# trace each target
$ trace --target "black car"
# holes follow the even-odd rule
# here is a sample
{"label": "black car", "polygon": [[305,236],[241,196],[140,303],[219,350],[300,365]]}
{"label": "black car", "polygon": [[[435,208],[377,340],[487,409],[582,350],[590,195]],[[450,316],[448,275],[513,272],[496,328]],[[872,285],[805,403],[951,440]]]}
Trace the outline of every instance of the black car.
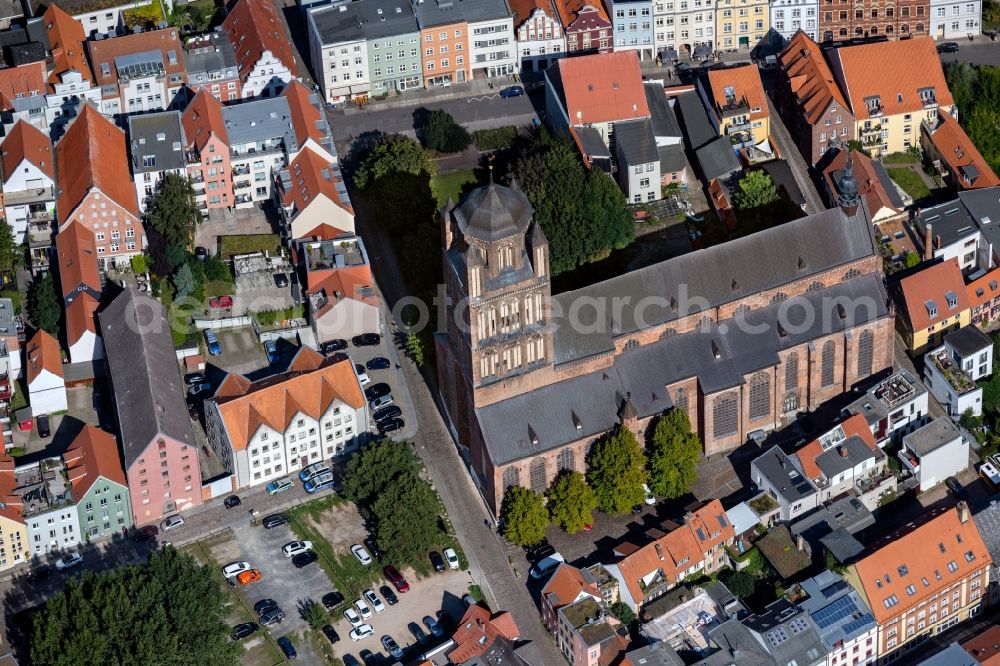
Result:
{"label": "black car", "polygon": [[361,662],[358,661],[353,655],[349,654],[344,654],[342,658],[345,666],[362,666]]}
{"label": "black car", "polygon": [[379,592],[385,600],[389,605],[394,605],[398,602],[398,598],[391,588],[386,585],[384,585],[379,588]]}
{"label": "black car", "polygon": [[520,86],[511,86],[501,90],[499,95],[503,98],[511,98],[518,97],[524,95],[524,89]]}
{"label": "black car", "polygon": [[937,50],[938,53],[957,53],[960,49],[958,43],[954,42],[946,42],[938,45]]}
{"label": "black car", "polygon": [[273,514],[265,517],[262,522],[265,529],[271,529],[288,523],[289,519],[287,515],[283,514]]}
{"label": "black car", "polygon": [[366,538],[363,542],[365,547],[366,547],[371,555],[376,559],[381,559],[384,554],[377,546],[375,542],[372,538]]}
{"label": "black car", "polygon": [[555,549],[551,544],[544,542],[531,548],[527,552],[527,558],[529,562],[534,563],[539,561],[555,553]]}
{"label": "black car", "polygon": [[366,362],[366,368],[369,370],[381,370],[391,368],[391,363],[386,357],[375,357]]}
{"label": "black car", "polygon": [[314,551],[310,550],[296,555],[292,558],[292,564],[297,568],[303,568],[317,561],[318,557]]}
{"label": "black car", "polygon": [[241,499],[236,495],[231,495],[224,500],[224,504],[225,508],[230,509],[241,505]]}
{"label": "black car", "polygon": [[49,416],[47,415],[39,415],[37,418],[37,428],[39,436],[43,438],[48,438],[51,434]]}
{"label": "black car", "polygon": [[357,375],[365,374],[365,366],[359,363],[355,363],[355,370]]}
{"label": "black car", "polygon": [[241,640],[248,637],[257,631],[258,627],[257,623],[250,622],[248,623],[244,623],[237,625],[232,629],[231,635],[232,641]]}
{"label": "black car", "polygon": [[403,429],[405,426],[405,421],[400,418],[390,418],[392,419],[387,419],[377,422],[376,425],[378,432],[383,435]]}
{"label": "black car", "polygon": [[967,494],[965,489],[959,481],[953,476],[946,477],[945,483],[948,489],[960,500],[966,499]]}
{"label": "black car", "polygon": [[260,616],[261,616],[279,607],[278,603],[275,600],[268,598],[261,600],[254,604],[254,611]]}
{"label": "black car", "polygon": [[321,600],[322,604],[327,611],[332,610],[345,602],[344,596],[340,592],[334,591],[324,595]]}
{"label": "black car", "polygon": [[282,622],[285,616],[284,612],[279,608],[275,608],[265,613],[260,616],[260,624],[264,626],[270,626]]}
{"label": "black car", "polygon": [[377,422],[383,421],[388,419],[400,417],[402,413],[402,411],[400,407],[396,405],[390,405],[373,412],[373,419]]}
{"label": "black car", "polygon": [[347,348],[348,344],[346,340],[342,339],[331,339],[320,344],[320,351],[326,355],[336,351],[339,351]]}
{"label": "black car", "polygon": [[381,662],[380,658],[374,654],[371,650],[365,650],[359,651],[359,655],[364,662],[365,666],[379,666]]}
{"label": "black car", "polygon": [[436,551],[431,551],[429,554],[429,558],[436,572],[441,572],[445,571],[445,563],[440,553]]}
{"label": "black car", "polygon": [[28,573],[27,578],[30,582],[36,583],[48,578],[51,573],[51,568],[45,565],[42,565],[33,569]]}
{"label": "black car", "polygon": [[190,415],[191,420],[196,421],[200,419],[200,414],[198,405],[196,400],[188,403],[189,417]]}
{"label": "black car", "polygon": [[274,280],[275,284],[278,288],[282,288],[287,287],[289,283],[287,275],[283,273],[278,273],[274,275]]}
{"label": "black car", "polygon": [[297,653],[290,639],[286,636],[283,636],[277,639],[277,643],[288,660],[295,660],[297,657]]}
{"label": "black car", "polygon": [[382,382],[374,384],[365,389],[366,400],[371,401],[383,396],[391,393],[391,388],[387,383]]}
{"label": "black car", "polygon": [[357,347],[364,346],[374,346],[379,344],[381,339],[379,334],[372,333],[365,333],[352,338],[353,345]]}
{"label": "black car", "polygon": [[184,378],[185,384],[190,385],[200,384],[205,382],[205,374],[198,372],[200,373],[191,373],[187,374]]}
{"label": "black car", "polygon": [[323,626],[321,630],[330,642],[332,644],[339,642],[340,638],[336,631],[335,631],[331,625],[328,624]]}
{"label": "black car", "polygon": [[135,530],[132,535],[132,540],[135,542],[142,542],[154,537],[158,534],[158,528],[154,525],[148,525]]}

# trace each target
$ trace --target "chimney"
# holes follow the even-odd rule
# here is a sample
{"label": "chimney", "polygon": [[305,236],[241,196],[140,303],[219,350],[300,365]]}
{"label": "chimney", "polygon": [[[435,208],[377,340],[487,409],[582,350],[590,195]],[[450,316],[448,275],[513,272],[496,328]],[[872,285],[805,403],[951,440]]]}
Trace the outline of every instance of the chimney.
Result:
{"label": "chimney", "polygon": [[805,548],[805,538],[800,534],[796,536],[796,547],[800,552],[804,552]]}
{"label": "chimney", "polygon": [[933,256],[932,238],[933,238],[932,226],[929,222],[925,227],[924,248],[924,260],[930,260]]}
{"label": "chimney", "polygon": [[846,459],[848,456],[848,452],[846,448],[846,447],[842,446],[838,446],[838,451],[841,457]]}
{"label": "chimney", "polygon": [[941,249],[941,236],[936,234],[935,239],[935,249]]}
{"label": "chimney", "polygon": [[969,521],[969,508],[968,504],[964,499],[957,504],[957,508],[959,516],[960,523],[965,524]]}

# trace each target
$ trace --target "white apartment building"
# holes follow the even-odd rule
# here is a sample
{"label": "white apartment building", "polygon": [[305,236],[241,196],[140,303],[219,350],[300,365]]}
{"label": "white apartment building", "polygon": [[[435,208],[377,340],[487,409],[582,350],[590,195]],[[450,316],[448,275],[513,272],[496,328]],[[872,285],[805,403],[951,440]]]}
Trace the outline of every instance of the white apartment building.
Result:
{"label": "white apartment building", "polygon": [[818,0],[770,0],[770,27],[787,42],[797,31],[801,30],[807,34],[811,40],[817,41],[818,31]]}
{"label": "white apartment building", "polygon": [[16,487],[12,493],[22,501],[20,507],[28,533],[28,544],[32,555],[41,557],[50,552],[75,548],[81,541],[78,511],[72,495],[72,485],[64,475],[65,465],[59,457],[45,459],[39,462],[14,469]]}
{"label": "white apartment building", "polygon": [[19,122],[9,130],[1,145],[3,171],[2,175],[4,214],[12,230],[15,242],[20,244],[28,240],[29,228],[32,224],[49,232],[55,216],[54,159],[48,137],[38,128],[26,122]]}
{"label": "white apartment building", "polygon": [[54,84],[52,92],[45,95],[46,102],[45,117],[46,127],[52,139],[57,140],[64,133],[66,125],[77,115],[81,104],[91,102],[100,109],[101,105],[101,90],[83,77],[80,72],[71,70],[61,74],[59,82]]}
{"label": "white apartment building", "polygon": [[224,107],[222,113],[229,141],[233,188],[236,207],[247,207],[272,197],[273,172],[285,165],[287,147],[297,143],[289,105],[284,96],[254,100]]}
{"label": "white apartment building", "polygon": [[982,7],[981,0],[931,0],[929,10],[929,35],[939,40],[966,38],[970,35],[975,36],[981,34],[981,21]]}
{"label": "white apartment building", "polygon": [[654,0],[653,6],[654,22],[654,44],[656,53],[665,59],[672,59],[679,56],[688,57],[698,49],[698,55],[709,55],[716,46],[714,42],[715,32],[715,2],[711,0]]}
{"label": "white apartment building", "polygon": [[473,78],[489,78],[511,75],[518,71],[518,57],[513,28],[513,18],[506,9],[506,2],[499,2],[498,9],[499,17],[474,21],[471,14],[468,23],[472,73]]}
{"label": "white apartment building", "polygon": [[529,15],[516,26],[516,34],[518,58],[518,66],[520,70],[537,72],[546,69],[553,62],[565,56],[567,49],[565,35],[557,12],[550,1],[545,8],[535,6]]}
{"label": "white apartment building", "polygon": [[335,6],[324,6],[310,10],[307,15],[311,61],[326,102],[336,104],[351,100],[359,96],[367,96],[371,89],[367,40],[352,4],[342,4]]}

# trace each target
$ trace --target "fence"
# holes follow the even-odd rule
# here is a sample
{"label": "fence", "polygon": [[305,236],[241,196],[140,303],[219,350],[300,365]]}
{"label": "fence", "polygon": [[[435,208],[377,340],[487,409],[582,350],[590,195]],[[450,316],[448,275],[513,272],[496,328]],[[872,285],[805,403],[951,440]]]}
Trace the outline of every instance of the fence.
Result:
{"label": "fence", "polygon": [[194,319],[193,322],[196,329],[201,330],[211,329],[215,330],[242,327],[251,325],[251,317],[247,316],[241,316],[239,317],[231,317],[215,319]]}

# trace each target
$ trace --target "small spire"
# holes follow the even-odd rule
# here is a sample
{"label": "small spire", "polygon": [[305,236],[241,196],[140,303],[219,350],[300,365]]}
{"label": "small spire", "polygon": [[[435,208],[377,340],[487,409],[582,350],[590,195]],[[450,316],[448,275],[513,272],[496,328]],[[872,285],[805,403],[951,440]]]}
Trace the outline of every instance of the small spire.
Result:
{"label": "small spire", "polygon": [[490,184],[493,184],[493,161],[495,158],[495,154],[490,154],[487,158],[489,163],[488,166],[489,174],[489,178]]}

